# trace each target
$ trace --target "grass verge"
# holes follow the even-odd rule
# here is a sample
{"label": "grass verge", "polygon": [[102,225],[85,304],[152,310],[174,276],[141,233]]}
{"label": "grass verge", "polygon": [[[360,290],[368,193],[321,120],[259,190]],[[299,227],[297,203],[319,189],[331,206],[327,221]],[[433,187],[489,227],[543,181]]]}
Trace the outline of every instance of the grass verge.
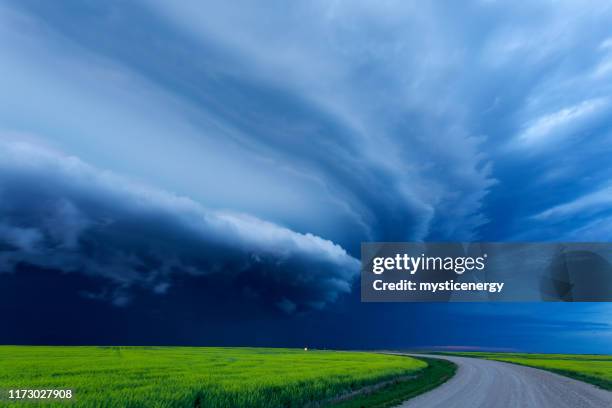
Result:
{"label": "grass verge", "polygon": [[401,381],[395,381],[386,386],[379,388],[372,392],[366,392],[349,399],[332,402],[322,405],[324,408],[386,408],[395,406],[407,400],[441,385],[448,380],[455,374],[457,367],[454,363],[442,359],[418,358],[424,361],[429,365],[412,378]]}

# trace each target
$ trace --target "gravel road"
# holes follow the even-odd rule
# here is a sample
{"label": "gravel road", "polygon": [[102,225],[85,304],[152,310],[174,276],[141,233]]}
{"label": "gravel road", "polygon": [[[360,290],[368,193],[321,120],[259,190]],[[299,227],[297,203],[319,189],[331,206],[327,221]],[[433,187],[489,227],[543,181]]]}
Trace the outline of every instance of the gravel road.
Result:
{"label": "gravel road", "polygon": [[612,408],[612,393],[588,384],[549,372],[533,368],[506,363],[474,358],[447,356],[410,354],[416,357],[424,357],[441,358],[452,361],[458,365],[457,373],[452,379],[435,389],[403,403],[400,408],[480,408]]}

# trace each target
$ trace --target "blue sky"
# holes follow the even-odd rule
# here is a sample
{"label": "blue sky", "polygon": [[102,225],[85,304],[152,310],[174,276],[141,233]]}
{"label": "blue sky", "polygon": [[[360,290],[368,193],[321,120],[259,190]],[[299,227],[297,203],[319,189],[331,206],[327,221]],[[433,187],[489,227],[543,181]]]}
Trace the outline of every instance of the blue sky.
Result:
{"label": "blue sky", "polygon": [[[612,7],[604,2],[541,2],[517,5],[492,1],[474,1],[460,6],[442,2],[392,2],[330,1],[256,3],[121,1],[56,3],[24,0],[0,4],[0,178],[0,243],[11,249],[0,253],[0,269],[13,275],[38,276],[39,272],[28,272],[23,264],[96,281],[69,284],[78,295],[65,309],[75,311],[84,302],[100,302],[107,316],[123,313],[137,320],[143,304],[165,303],[162,315],[169,319],[186,305],[176,305],[182,280],[195,279],[204,299],[215,284],[240,289],[232,305],[218,305],[221,323],[209,316],[193,322],[228,334],[219,338],[203,333],[168,339],[143,326],[138,330],[165,341],[230,343],[256,321],[269,334],[246,338],[256,343],[298,343],[301,337],[282,337],[288,326],[312,327],[317,320],[328,323],[320,340],[340,346],[379,346],[377,339],[354,344],[329,329],[345,321],[346,334],[360,333],[354,316],[366,315],[374,327],[377,316],[420,316],[383,336],[396,346],[464,345],[611,352],[612,310],[607,304],[569,305],[359,305],[354,292],[360,241],[434,240],[527,241],[609,241],[612,218],[611,150],[612,70]],[[435,318],[445,322],[447,330],[428,326]],[[212,308],[207,299],[192,308]],[[33,314],[41,304],[24,304]]]}

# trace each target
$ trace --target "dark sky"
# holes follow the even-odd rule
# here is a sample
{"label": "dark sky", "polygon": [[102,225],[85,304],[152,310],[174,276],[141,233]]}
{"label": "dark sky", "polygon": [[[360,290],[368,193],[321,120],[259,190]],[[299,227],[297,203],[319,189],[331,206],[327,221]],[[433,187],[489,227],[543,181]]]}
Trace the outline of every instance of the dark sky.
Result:
{"label": "dark sky", "polygon": [[256,2],[67,1],[60,4],[27,0],[0,4],[0,311],[6,328],[0,331],[0,343],[51,344],[160,344],[300,346],[346,348],[470,347],[533,351],[612,352],[612,307],[607,304],[360,304],[358,291],[359,245],[365,241],[609,241],[612,220],[611,149],[612,9],[604,1],[585,8],[579,1],[518,5],[476,0],[458,7],[445,2],[274,2],[263,8]]}

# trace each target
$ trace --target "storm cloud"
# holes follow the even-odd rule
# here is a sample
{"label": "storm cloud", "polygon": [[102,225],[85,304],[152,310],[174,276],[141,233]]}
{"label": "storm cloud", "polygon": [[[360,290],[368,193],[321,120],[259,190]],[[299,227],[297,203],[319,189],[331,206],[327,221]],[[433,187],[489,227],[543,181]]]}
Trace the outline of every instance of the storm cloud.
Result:
{"label": "storm cloud", "polygon": [[[0,6],[0,137],[12,142],[0,146],[0,307],[5,318],[14,317],[17,330],[3,333],[7,342],[107,342],[143,344],[155,341],[218,344],[295,344],[310,336],[338,345],[483,344],[498,336],[496,346],[514,348],[516,344],[550,351],[548,344],[576,343],[586,351],[595,340],[582,341],[563,330],[526,330],[510,305],[495,309],[487,327],[479,316],[487,306],[361,305],[355,278],[361,241],[486,241],[609,240],[612,223],[611,165],[612,143],[612,6],[606,1],[507,2],[476,0],[454,4],[447,1],[269,1],[265,8],[253,1],[81,1],[6,0]],[[61,330],[50,323],[56,315],[70,316]],[[609,337],[599,336],[601,350],[610,351]],[[541,305],[533,312],[545,316],[555,307]],[[602,317],[610,311],[602,307],[592,313]],[[384,326],[380,315],[399,323]],[[505,334],[496,323],[505,316]],[[587,307],[573,304],[562,313]],[[243,312],[250,316],[232,326]],[[258,320],[273,316],[265,326]],[[455,320],[456,311],[469,311]],[[159,326],[158,310],[166,325]],[[26,327],[32,318],[39,326]]]}
{"label": "storm cloud", "polygon": [[358,261],[350,256],[338,245],[311,234],[300,234],[278,225],[243,214],[208,210],[190,199],[128,181],[117,175],[99,170],[74,157],[22,142],[5,142],[0,144],[0,272],[12,272],[20,262],[72,273],[81,273],[104,278],[115,284],[110,292],[88,295],[105,297],[119,305],[129,301],[130,292],[134,287],[145,288],[160,295],[167,291],[176,275],[212,275],[230,289],[229,297],[257,299],[262,302],[275,305],[285,313],[323,307],[349,291],[358,269]]}

